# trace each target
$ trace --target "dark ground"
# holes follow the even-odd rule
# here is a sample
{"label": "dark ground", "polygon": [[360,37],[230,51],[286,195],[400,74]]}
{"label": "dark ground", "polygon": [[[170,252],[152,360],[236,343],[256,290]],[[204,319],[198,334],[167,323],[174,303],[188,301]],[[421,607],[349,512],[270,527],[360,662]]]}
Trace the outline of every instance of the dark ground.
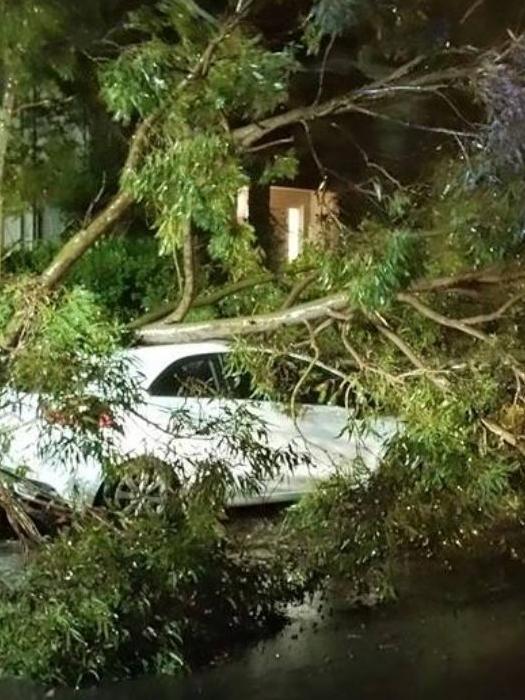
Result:
{"label": "dark ground", "polygon": [[429,569],[419,575],[417,593],[407,587],[401,603],[373,611],[349,612],[340,601],[334,605],[311,604],[292,611],[292,623],[276,638],[240,652],[229,662],[182,680],[148,679],[78,692],[61,691],[51,694],[24,684],[0,683],[0,700],[42,700],[47,696],[60,700],[318,700],[435,700],[522,700],[525,696],[525,579],[522,571],[510,573],[494,561],[489,568],[473,567],[459,574],[443,574]]}

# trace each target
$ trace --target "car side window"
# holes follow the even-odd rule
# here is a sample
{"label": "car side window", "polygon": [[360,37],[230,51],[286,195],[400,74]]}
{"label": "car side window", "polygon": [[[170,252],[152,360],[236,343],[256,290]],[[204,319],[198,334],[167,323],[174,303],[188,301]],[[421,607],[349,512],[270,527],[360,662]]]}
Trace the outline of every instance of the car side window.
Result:
{"label": "car side window", "polygon": [[252,376],[247,372],[237,372],[232,370],[228,365],[226,353],[218,353],[215,358],[219,380],[222,388],[221,393],[225,398],[241,400],[247,400],[252,398],[253,390]]}
{"label": "car side window", "polygon": [[185,397],[216,398],[222,394],[217,366],[213,355],[208,354],[180,359],[168,366],[152,383],[149,389],[149,395],[160,397]]}

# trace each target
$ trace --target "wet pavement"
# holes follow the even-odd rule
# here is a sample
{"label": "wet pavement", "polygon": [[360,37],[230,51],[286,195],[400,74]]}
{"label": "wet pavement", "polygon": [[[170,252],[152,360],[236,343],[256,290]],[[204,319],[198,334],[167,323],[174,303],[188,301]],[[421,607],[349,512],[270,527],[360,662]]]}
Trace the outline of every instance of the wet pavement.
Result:
{"label": "wet pavement", "polygon": [[525,699],[525,588],[518,591],[498,591],[473,603],[458,603],[438,594],[432,599],[416,599],[378,611],[354,612],[307,606],[294,610],[292,623],[276,638],[245,650],[220,667],[199,672],[186,679],[146,679],[77,692],[59,691],[50,694],[25,684],[9,683],[0,684],[0,700],[41,700],[50,696],[60,700],[213,700],[312,700],[325,697],[331,700],[435,700],[520,700]]}

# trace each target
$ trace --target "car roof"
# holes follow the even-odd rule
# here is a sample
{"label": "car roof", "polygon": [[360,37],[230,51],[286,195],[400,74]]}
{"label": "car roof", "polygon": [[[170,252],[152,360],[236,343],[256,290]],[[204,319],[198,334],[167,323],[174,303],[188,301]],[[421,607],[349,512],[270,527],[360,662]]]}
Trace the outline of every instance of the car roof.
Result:
{"label": "car roof", "polygon": [[223,353],[228,351],[228,344],[220,341],[206,341],[208,342],[176,344],[152,346],[141,346],[130,349],[126,354],[131,358],[134,368],[140,373],[144,386],[149,387],[155,378],[167,367],[173,362],[188,357],[217,353]]}

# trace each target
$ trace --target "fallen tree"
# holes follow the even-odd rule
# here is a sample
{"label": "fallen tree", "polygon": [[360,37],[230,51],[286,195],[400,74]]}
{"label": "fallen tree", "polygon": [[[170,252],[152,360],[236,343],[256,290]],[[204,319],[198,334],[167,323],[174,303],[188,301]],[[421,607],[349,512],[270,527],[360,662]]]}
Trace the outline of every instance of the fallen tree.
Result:
{"label": "fallen tree", "polygon": [[172,325],[166,323],[147,327],[138,332],[138,338],[142,343],[152,345],[203,341],[207,340],[232,338],[247,335],[272,332],[284,327],[302,324],[324,318],[332,311],[344,310],[348,304],[348,298],[345,292],[337,294],[293,307],[288,309],[260,315]]}
{"label": "fallen tree", "polygon": [[[386,542],[404,514],[403,536],[417,541],[420,530],[437,547],[444,524],[433,503],[443,504],[449,542],[462,542],[466,521],[472,530],[474,514],[488,521],[504,515],[522,519],[525,416],[523,326],[523,186],[524,40],[516,35],[489,53],[463,45],[422,58],[396,25],[385,23],[363,36],[375,59],[344,94],[323,100],[324,78],[331,48],[344,28],[334,24],[329,32],[317,25],[327,0],[318,0],[309,17],[326,52],[321,61],[322,77],[314,101],[294,108],[287,91],[298,62],[289,46],[270,46],[258,32],[252,3],[241,3],[231,17],[204,21],[191,2],[179,14],[168,12],[170,2],[157,6],[130,46],[123,40],[114,59],[105,63],[101,76],[102,93],[111,113],[133,134],[118,190],[68,242],[39,277],[6,289],[2,314],[3,346],[9,353],[8,369],[14,376],[21,361],[41,368],[42,347],[55,353],[38,380],[57,377],[64,353],[32,328],[49,329],[49,309],[58,314],[67,297],[59,286],[77,260],[103,237],[134,204],[146,213],[164,254],[171,257],[180,295],[136,324],[140,341],[153,344],[224,338],[232,341],[234,368],[251,372],[255,394],[290,402],[293,412],[304,396],[315,394],[325,403],[346,406],[350,422],[380,415],[397,416],[405,428],[387,456],[393,474],[383,511],[373,516],[389,522]],[[296,172],[297,159],[281,149],[295,137],[300,129],[323,188],[331,181],[344,182],[343,195],[359,195],[362,218],[354,227],[340,220],[341,240],[338,247],[305,246],[302,260],[282,273],[295,282],[291,290],[266,269],[256,230],[235,220],[235,196],[241,187],[280,181]],[[433,156],[417,182],[404,182],[382,162],[375,163],[345,122],[336,122],[347,160],[362,160],[363,176],[357,182],[327,166],[311,125],[321,119],[332,121],[351,114],[405,131],[413,129],[429,137]],[[67,330],[79,344],[101,325],[95,312],[83,314],[85,300],[79,300],[55,334],[59,341]],[[426,100],[449,107],[443,123],[429,109],[423,120],[419,111]],[[282,357],[300,359],[300,375],[278,371]],[[212,304],[216,319],[198,320],[197,312]],[[365,563],[374,558],[373,532],[369,533]],[[407,1],[399,11],[404,18],[414,4]],[[369,3],[380,14],[382,4]]]}
{"label": "fallen tree", "polygon": [[[143,203],[153,212],[164,249],[177,256],[185,249],[181,287],[185,289],[178,309],[171,312],[172,319],[182,320],[198,293],[192,281],[195,262],[188,252],[193,249],[193,226],[213,232],[218,244],[213,247],[218,264],[224,264],[223,256],[232,257],[228,247],[238,245],[230,230],[232,198],[236,187],[246,181],[242,170],[245,159],[256,145],[259,158],[273,160],[271,143],[267,149],[271,156],[265,155],[265,142],[275,133],[331,116],[354,113],[362,114],[374,104],[404,96],[439,93],[445,85],[465,81],[479,63],[479,56],[455,66],[427,70],[422,56],[393,68],[388,74],[332,99],[279,112],[286,100],[286,87],[295,64],[287,49],[268,51],[253,37],[248,28],[252,3],[247,3],[220,24],[213,22],[204,23],[198,39],[193,36],[191,58],[177,58],[178,45],[186,40],[187,22],[203,22],[203,14],[196,19],[189,6],[176,21],[166,10],[158,10],[159,26],[168,27],[171,21],[178,39],[173,46],[166,45],[163,70],[174,60],[180,61],[170,83],[158,88],[156,71],[160,70],[158,55],[145,74],[146,85],[129,84],[129,70],[139,60],[147,65],[152,47],[149,42],[129,48],[124,44],[119,57],[104,70],[102,77],[103,93],[111,109],[126,121],[136,121],[126,161],[122,168],[120,188],[90,220],[72,235],[35,282],[44,296],[58,286],[80,257],[102,237],[110,232],[134,203]],[[209,153],[204,158],[216,158],[207,165],[207,186],[176,200],[175,192],[184,182],[198,181],[199,173],[190,171],[202,148]],[[21,329],[21,309],[4,330],[1,344],[5,349],[14,346]],[[226,100],[225,113],[210,112],[206,102],[199,102],[198,95],[215,92],[216,99]],[[256,120],[240,125],[233,125],[239,109]],[[257,91],[253,92],[250,83],[253,70],[262,78]],[[225,90],[224,76],[235,81],[237,94]],[[247,65],[243,64],[238,53],[239,41],[245,48]],[[169,163],[188,162],[168,175]],[[172,128],[175,120],[179,134],[173,141]],[[153,100],[141,93],[149,91],[156,94]],[[155,172],[165,181],[159,186],[155,178]],[[200,127],[202,136],[193,136]]]}
{"label": "fallen tree", "polygon": [[[351,300],[348,292],[344,291],[270,313],[243,317],[215,319],[209,321],[178,324],[174,324],[169,316],[170,305],[160,311],[165,320],[159,323],[140,323],[137,329],[137,338],[140,343],[152,345],[203,341],[217,339],[233,339],[240,336],[272,332],[288,326],[294,326],[324,319],[331,316],[332,312],[348,310]],[[460,294],[474,287],[486,287],[509,284],[525,279],[525,271],[513,265],[507,269],[499,270],[491,268],[485,270],[467,271],[447,278],[427,279],[418,280],[411,284],[408,290],[414,294],[455,292]],[[469,326],[492,322],[502,317],[515,304],[524,300],[521,293],[508,300],[502,307],[491,313],[462,321],[434,315],[433,320],[479,338],[482,334]],[[232,286],[222,291],[219,296],[238,293],[244,288],[272,281],[274,275],[264,278],[247,280],[245,284]],[[411,296],[405,293],[400,293],[395,296],[395,300],[411,305],[427,316],[429,312]],[[196,306],[204,306],[215,302],[217,295],[212,295],[197,300]]]}

